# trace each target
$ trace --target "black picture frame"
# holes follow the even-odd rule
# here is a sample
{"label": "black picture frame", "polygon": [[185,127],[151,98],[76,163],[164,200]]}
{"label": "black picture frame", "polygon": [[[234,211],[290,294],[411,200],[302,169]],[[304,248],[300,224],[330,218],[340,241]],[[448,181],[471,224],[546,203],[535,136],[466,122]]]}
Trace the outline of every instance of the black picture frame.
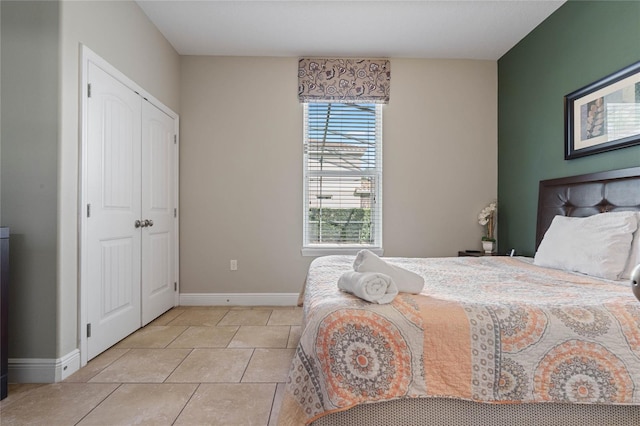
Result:
{"label": "black picture frame", "polygon": [[569,160],[595,154],[640,144],[640,60],[614,73],[569,94],[564,97],[565,113],[565,160]]}

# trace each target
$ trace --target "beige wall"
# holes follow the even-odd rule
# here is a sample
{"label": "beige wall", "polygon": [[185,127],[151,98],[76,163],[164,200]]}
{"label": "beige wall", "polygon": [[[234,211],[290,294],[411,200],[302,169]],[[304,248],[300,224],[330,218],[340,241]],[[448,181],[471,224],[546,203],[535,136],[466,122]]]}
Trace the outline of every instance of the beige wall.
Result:
{"label": "beige wall", "polygon": [[84,44],[170,108],[179,113],[180,94],[179,89],[179,57],[173,48],[133,1],[63,1],[60,7],[60,39],[61,55],[60,108],[61,112],[58,180],[61,190],[58,196],[59,219],[58,230],[58,355],[66,354],[78,347],[77,307],[78,303],[78,254],[77,233],[79,161],[79,103],[78,96],[80,43]]}
{"label": "beige wall", "polygon": [[11,2],[3,1],[0,5],[2,12],[1,78],[2,82],[2,159],[1,166],[2,186],[2,225],[11,227],[9,307],[9,358],[47,358],[55,355],[56,341],[56,235],[57,211],[56,207],[58,190],[56,179],[58,167],[57,155],[58,147],[58,57],[59,45],[58,4],[54,2]]}
{"label": "beige wall", "polygon": [[[301,284],[310,259],[303,259],[300,254],[302,219],[302,147],[300,140],[302,133],[302,107],[297,101],[297,59],[213,57],[181,57],[181,140],[180,153],[181,261],[181,293],[232,293],[295,292]],[[231,272],[228,266],[231,259],[238,259],[238,271]]]}
{"label": "beige wall", "polygon": [[[181,58],[180,88],[181,98],[181,293],[290,293],[299,291],[311,258],[301,256],[302,226],[302,108],[297,99],[297,58],[186,57]],[[492,61],[412,60],[393,59],[391,100],[383,112],[384,223],[383,242],[386,256],[454,256],[460,249],[479,248],[482,229],[475,219],[480,210],[497,196],[497,84],[496,63]],[[238,259],[238,271],[229,271],[230,259]]]}
{"label": "beige wall", "polygon": [[385,255],[429,257],[457,255],[457,250],[480,249],[483,229],[477,222],[477,216],[481,209],[497,197],[497,67],[495,61],[453,60],[393,60],[392,65],[392,89],[391,100],[384,113],[384,237]]}
{"label": "beige wall", "polygon": [[[2,173],[0,168],[0,225],[1,227],[2,225]],[[0,129],[2,128],[2,113],[1,109],[2,89],[1,76],[0,79]],[[1,169],[2,159],[2,133],[0,130],[0,167]],[[0,5],[0,25],[2,21],[2,8]],[[0,31],[0,51],[2,44],[1,28]],[[0,52],[0,70],[2,69],[1,50]]]}

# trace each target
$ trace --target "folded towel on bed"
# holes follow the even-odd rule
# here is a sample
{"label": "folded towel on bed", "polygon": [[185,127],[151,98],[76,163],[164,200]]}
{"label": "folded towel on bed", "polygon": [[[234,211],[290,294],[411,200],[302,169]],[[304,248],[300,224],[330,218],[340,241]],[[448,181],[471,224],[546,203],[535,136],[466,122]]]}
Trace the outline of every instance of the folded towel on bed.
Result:
{"label": "folded towel on bed", "polygon": [[377,272],[390,276],[397,287],[398,291],[416,294],[420,293],[424,286],[424,279],[419,275],[413,272],[397,266],[389,264],[374,253],[368,250],[360,250],[357,255],[353,265],[354,270],[358,272]]}
{"label": "folded towel on bed", "polygon": [[342,290],[351,293],[360,298],[367,301],[380,304],[386,304],[391,302],[398,293],[398,289],[392,279],[388,276],[384,274],[375,272],[363,272],[349,271],[341,275],[338,281],[338,287]]}

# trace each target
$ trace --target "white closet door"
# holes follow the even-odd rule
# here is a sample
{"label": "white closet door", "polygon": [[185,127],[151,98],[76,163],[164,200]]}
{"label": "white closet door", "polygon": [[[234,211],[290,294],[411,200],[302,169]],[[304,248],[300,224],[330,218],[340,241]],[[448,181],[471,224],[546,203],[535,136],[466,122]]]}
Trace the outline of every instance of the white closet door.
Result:
{"label": "white closet door", "polygon": [[140,174],[141,152],[141,111],[142,99],[134,92],[91,62],[88,68],[88,81],[92,90],[87,101],[87,188],[86,237],[87,274],[86,281],[88,326],[91,330],[91,337],[87,338],[88,359],[92,358],[140,327],[141,315],[141,272],[140,268],[141,232],[135,225],[135,221],[141,218],[141,178]]}
{"label": "white closet door", "polygon": [[147,101],[143,101],[142,110],[142,217],[146,225],[142,230],[142,322],[143,326],[174,306],[175,294],[174,284],[177,280],[175,273],[175,224],[174,211],[175,205],[175,175],[176,145],[174,141],[175,128],[173,119],[156,107]]}

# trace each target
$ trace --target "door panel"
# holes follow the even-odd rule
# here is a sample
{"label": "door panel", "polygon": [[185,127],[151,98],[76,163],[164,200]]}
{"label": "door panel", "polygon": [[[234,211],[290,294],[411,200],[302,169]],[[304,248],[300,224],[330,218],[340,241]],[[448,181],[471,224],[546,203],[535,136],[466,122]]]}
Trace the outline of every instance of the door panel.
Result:
{"label": "door panel", "polygon": [[[103,98],[102,105],[102,148],[103,152],[102,165],[102,193],[103,207],[110,210],[123,209],[127,211],[138,208],[138,202],[133,200],[133,189],[132,185],[136,168],[135,161],[137,157],[133,151],[140,146],[134,140],[137,134],[133,121],[137,112],[124,103],[128,100],[117,97],[110,93],[102,93]],[[139,102],[132,97],[131,101]]]}
{"label": "door panel", "polygon": [[142,217],[154,224],[142,229],[142,320],[143,326],[175,305],[175,296],[174,284],[177,280],[175,273],[175,220],[174,216],[175,198],[175,166],[176,152],[174,120],[166,114],[145,100],[142,107],[142,188]]}
{"label": "door panel", "polygon": [[87,101],[87,184],[86,255],[87,259],[86,278],[88,322],[91,326],[91,337],[87,338],[88,359],[92,358],[140,327],[141,319],[140,281],[141,273],[140,267],[141,233],[133,224],[140,218],[141,206],[140,197],[141,179],[139,171],[141,142],[141,97],[91,62],[88,67],[88,80],[91,85],[91,95]]}
{"label": "door panel", "polygon": [[150,258],[153,262],[150,269],[151,277],[149,281],[149,295],[154,296],[165,289],[171,279],[168,275],[170,271],[162,265],[169,265],[171,257],[171,233],[167,232],[159,233],[155,232],[150,234],[147,240],[149,244],[147,248],[150,252]]}
{"label": "door panel", "polygon": [[122,311],[131,308],[134,300],[133,291],[136,285],[132,280],[133,258],[132,248],[134,244],[131,238],[123,239],[103,240],[101,246],[101,256],[102,280],[100,289],[101,295],[101,318],[107,318],[118,314]]}

